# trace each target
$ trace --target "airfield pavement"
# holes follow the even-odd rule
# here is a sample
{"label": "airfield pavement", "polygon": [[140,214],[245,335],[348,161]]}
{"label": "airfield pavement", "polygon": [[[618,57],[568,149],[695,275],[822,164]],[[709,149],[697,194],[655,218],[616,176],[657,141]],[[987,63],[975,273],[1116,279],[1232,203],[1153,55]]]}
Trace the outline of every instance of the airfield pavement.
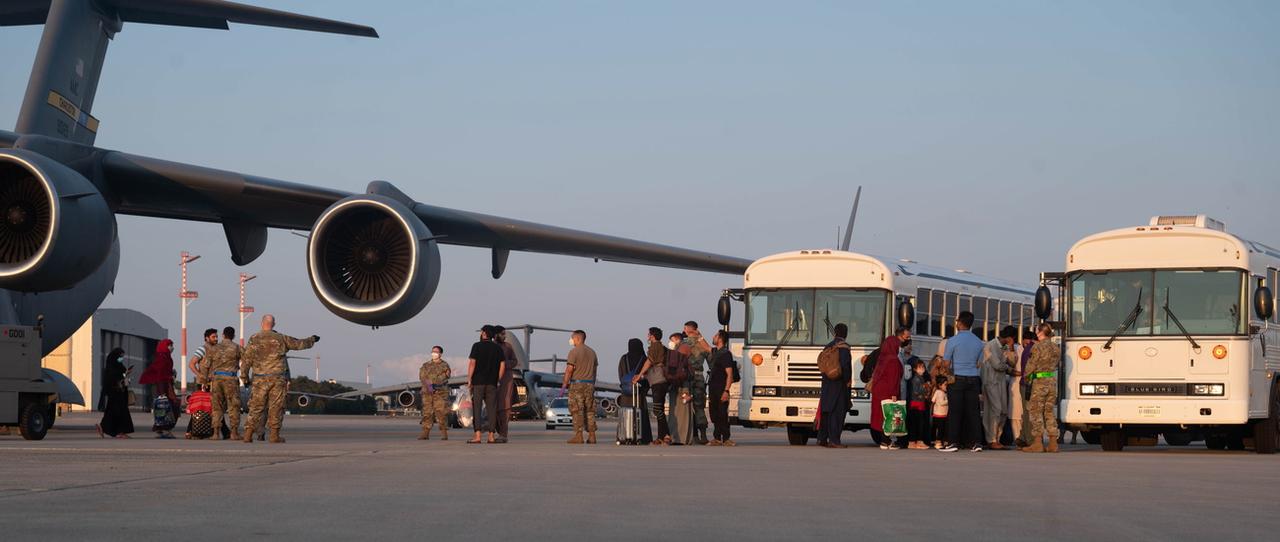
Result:
{"label": "airfield pavement", "polygon": [[1250,452],[1211,452],[1202,446],[1131,448],[1117,455],[1089,446],[1065,446],[1063,453],[883,451],[871,446],[867,433],[846,434],[847,450],[788,446],[783,431],[735,429],[736,448],[621,446],[612,444],[613,422],[601,421],[601,445],[568,446],[569,430],[545,431],[542,422],[515,422],[509,445],[467,445],[468,431],[451,431],[451,441],[418,442],[415,418],[290,416],[285,421],[286,444],[153,439],[146,415],[134,416],[139,431],[132,440],[100,440],[92,429],[96,413],[64,416],[44,441],[23,441],[15,434],[0,437],[0,528],[4,540],[194,540],[386,538],[415,539],[643,539],[776,540],[820,538],[902,540],[1009,539],[1062,540],[1275,540],[1280,529],[1280,456],[1260,456]]}

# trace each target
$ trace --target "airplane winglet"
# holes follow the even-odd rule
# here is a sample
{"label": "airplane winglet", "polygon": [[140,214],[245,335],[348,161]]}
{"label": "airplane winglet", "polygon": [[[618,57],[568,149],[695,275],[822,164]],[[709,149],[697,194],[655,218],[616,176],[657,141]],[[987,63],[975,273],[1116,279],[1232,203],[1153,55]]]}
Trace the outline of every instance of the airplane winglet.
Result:
{"label": "airplane winglet", "polygon": [[[221,0],[97,0],[95,4],[123,22],[217,29],[228,29],[228,23],[244,24],[377,38],[379,34],[372,27]],[[0,8],[0,26],[43,24],[48,16],[51,0],[13,0]]]}

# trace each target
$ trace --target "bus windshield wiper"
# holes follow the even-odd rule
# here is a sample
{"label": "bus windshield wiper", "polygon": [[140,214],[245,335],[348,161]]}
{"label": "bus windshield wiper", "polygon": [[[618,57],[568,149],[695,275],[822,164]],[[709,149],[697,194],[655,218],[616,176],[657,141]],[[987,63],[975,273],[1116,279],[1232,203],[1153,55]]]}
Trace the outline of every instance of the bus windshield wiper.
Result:
{"label": "bus windshield wiper", "polygon": [[1201,346],[1195,340],[1171,309],[1169,303],[1168,289],[1166,289],[1166,300],[1163,309],[1167,315],[1191,344],[1195,351],[1199,352],[1201,350]]}
{"label": "bus windshield wiper", "polygon": [[789,324],[786,332],[778,344],[771,353],[771,359],[775,359],[778,357],[780,349],[786,344],[792,334],[795,332],[799,325],[799,313],[798,304],[796,302],[793,319]]}
{"label": "bus windshield wiper", "polygon": [[1118,336],[1122,334],[1130,328],[1136,321],[1142,311],[1142,289],[1139,288],[1137,299],[1134,307],[1126,318],[1103,346],[1103,350],[1110,350],[1111,346]]}

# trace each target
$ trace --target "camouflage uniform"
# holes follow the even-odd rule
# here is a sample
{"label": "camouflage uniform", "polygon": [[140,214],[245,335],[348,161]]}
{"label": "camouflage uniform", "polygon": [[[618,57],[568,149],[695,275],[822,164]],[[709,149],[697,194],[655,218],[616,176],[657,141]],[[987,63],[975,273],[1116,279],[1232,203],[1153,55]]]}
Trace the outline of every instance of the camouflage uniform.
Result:
{"label": "camouflage uniform", "polygon": [[433,360],[425,363],[420,367],[419,376],[422,386],[421,394],[422,402],[421,436],[425,439],[429,435],[433,422],[438,422],[440,428],[447,440],[447,421],[449,390],[447,385],[451,370],[447,362],[440,360]]}
{"label": "camouflage uniform", "polygon": [[591,434],[595,433],[597,429],[594,390],[594,385],[589,383],[571,383],[568,392],[569,403],[575,435],[581,435],[584,430]]}
{"label": "camouflage uniform", "polygon": [[242,353],[240,346],[233,341],[225,339],[216,345],[209,347],[201,366],[206,370],[205,379],[210,385],[212,398],[212,424],[216,429],[221,426],[224,415],[228,418],[232,438],[239,438],[240,430],[240,395],[238,374]]}
{"label": "camouflage uniform", "polygon": [[701,348],[697,341],[692,338],[687,338],[683,341],[692,347],[689,360],[691,374],[690,378],[692,388],[691,392],[694,417],[694,427],[700,431],[704,431],[708,426],[708,420],[706,412],[707,396],[707,386],[705,378],[705,372],[710,351]]}
{"label": "camouflage uniform", "polygon": [[249,415],[244,434],[244,442],[251,442],[254,430],[262,421],[263,410],[267,411],[266,423],[272,442],[282,442],[279,436],[287,397],[288,376],[287,351],[312,348],[316,338],[297,339],[272,331],[261,331],[250,338],[242,355],[243,373],[252,376],[253,385],[249,406]]}
{"label": "camouflage uniform", "polygon": [[[1055,450],[1059,432],[1058,424],[1054,410],[1058,400],[1058,381],[1056,376],[1060,355],[1059,347],[1050,340],[1038,341],[1033,347],[1031,356],[1027,364],[1025,374],[1032,378],[1031,392],[1024,414],[1029,419],[1031,435],[1025,440],[1033,445],[1040,443],[1042,437],[1048,435],[1051,445]],[[1046,377],[1045,373],[1052,373]]]}

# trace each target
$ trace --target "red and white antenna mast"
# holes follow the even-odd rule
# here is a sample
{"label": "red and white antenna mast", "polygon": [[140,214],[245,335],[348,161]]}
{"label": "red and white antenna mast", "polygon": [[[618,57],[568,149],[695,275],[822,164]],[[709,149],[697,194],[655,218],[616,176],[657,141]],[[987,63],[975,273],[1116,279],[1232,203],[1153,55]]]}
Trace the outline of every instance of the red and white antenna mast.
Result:
{"label": "red and white antenna mast", "polygon": [[180,358],[181,372],[181,377],[180,381],[181,391],[185,393],[187,388],[187,364],[188,352],[187,329],[187,306],[198,297],[198,292],[188,290],[188,278],[187,265],[199,259],[199,255],[194,256],[186,251],[182,251],[180,260],[181,282],[179,295],[181,310],[181,354]]}
{"label": "red and white antenna mast", "polygon": [[245,304],[246,294],[245,296],[246,283],[256,278],[256,275],[251,275],[243,272],[239,274],[239,288],[240,292],[238,312],[239,314],[239,336],[240,346],[244,346],[245,342],[244,325],[245,316],[254,312],[254,308]]}

